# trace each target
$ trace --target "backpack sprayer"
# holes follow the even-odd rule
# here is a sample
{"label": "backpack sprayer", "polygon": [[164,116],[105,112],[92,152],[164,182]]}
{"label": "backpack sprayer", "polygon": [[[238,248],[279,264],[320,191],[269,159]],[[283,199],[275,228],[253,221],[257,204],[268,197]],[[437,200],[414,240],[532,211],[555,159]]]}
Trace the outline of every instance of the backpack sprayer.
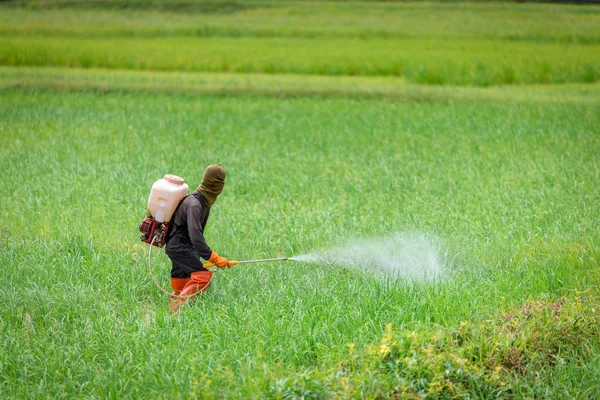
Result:
{"label": "backpack sprayer", "polygon": [[[153,246],[161,248],[166,244],[169,230],[169,222],[175,211],[188,194],[189,186],[185,184],[183,179],[175,175],[167,174],[164,178],[157,181],[152,185],[148,203],[147,215],[139,226],[139,230],[142,234],[141,241],[150,244],[148,255],[148,262],[151,275],[154,282],[159,289],[165,293],[172,296],[177,297],[160,286],[153,273],[151,262],[151,251]],[[287,261],[288,257],[252,260],[238,261],[230,261],[230,266],[241,264],[280,261]],[[202,264],[206,268],[216,267],[214,263]]]}
{"label": "backpack sprayer", "polygon": [[188,193],[189,186],[185,184],[183,179],[175,175],[167,174],[164,178],[157,181],[153,184],[148,201],[147,215],[141,223],[138,230],[142,233],[141,240],[146,243],[159,247],[163,247],[166,243],[170,219],[178,206]]}

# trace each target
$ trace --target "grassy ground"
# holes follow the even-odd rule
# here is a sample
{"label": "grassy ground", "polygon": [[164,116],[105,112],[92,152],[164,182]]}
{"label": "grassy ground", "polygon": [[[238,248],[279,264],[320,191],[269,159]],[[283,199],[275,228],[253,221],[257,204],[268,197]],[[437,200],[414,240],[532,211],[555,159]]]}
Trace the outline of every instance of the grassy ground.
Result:
{"label": "grassy ground", "polygon": [[[0,211],[0,398],[524,398],[598,398],[600,374],[600,214],[596,205],[600,200],[600,90],[598,84],[598,11],[595,7],[502,3],[445,3],[179,2],[10,2],[0,7],[0,159],[2,200]],[[211,290],[174,316],[168,313],[168,298],[155,288],[147,271],[147,248],[136,234],[151,184],[168,172],[183,176],[193,189],[206,165],[221,161],[228,171],[227,186],[211,213],[205,237],[218,252],[235,259],[289,256],[325,250],[352,239],[367,243],[398,235],[424,235],[432,242],[446,273],[442,280],[389,279],[360,269],[322,263],[272,263],[240,266],[216,273]],[[159,282],[168,287],[169,262],[160,250],[152,258]]]}
{"label": "grassy ground", "polygon": [[[2,193],[13,193],[2,204],[2,288],[3,392],[7,397],[184,395],[255,396],[261,393],[276,397],[311,389],[318,398],[349,390],[354,395],[390,394],[402,384],[418,394],[436,393],[435,379],[446,379],[439,360],[423,361],[412,379],[402,381],[378,367],[387,355],[369,350],[383,340],[388,322],[401,339],[407,329],[416,333],[415,350],[428,348],[429,334],[454,335],[464,320],[482,330],[489,319],[496,320],[533,298],[553,303],[563,296],[587,322],[599,317],[595,299],[578,308],[578,293],[598,286],[598,159],[598,115],[596,105],[516,103],[397,103],[384,100],[241,97],[207,97],[6,90],[1,93],[2,168],[7,178],[2,181]],[[326,248],[348,238],[378,238],[397,232],[423,232],[435,237],[441,258],[454,265],[451,278],[434,284],[382,281],[364,272],[323,265],[292,264],[239,267],[216,275],[213,290],[178,316],[168,315],[165,298],[150,282],[145,261],[146,247],[137,241],[136,229],[151,182],[166,171],[183,175],[193,187],[198,182],[204,165],[221,160],[229,171],[228,184],[212,215],[206,237],[217,250],[235,259],[290,255]],[[534,361],[524,372],[506,363],[466,358],[460,345],[442,345],[451,355],[467,359],[484,374],[471,380],[478,385],[493,380],[496,366],[503,366],[496,384],[487,384],[488,395],[512,394],[581,396],[597,392],[598,330],[587,327],[576,337],[586,344],[562,344],[562,330],[548,328],[550,345],[561,350],[539,350],[554,362]],[[164,255],[155,256],[160,280],[167,286],[168,264]],[[351,345],[357,366],[340,375]],[[576,313],[563,314],[554,325],[567,326]],[[474,388],[449,377],[462,391],[475,395]],[[485,341],[485,331],[471,339]]]}

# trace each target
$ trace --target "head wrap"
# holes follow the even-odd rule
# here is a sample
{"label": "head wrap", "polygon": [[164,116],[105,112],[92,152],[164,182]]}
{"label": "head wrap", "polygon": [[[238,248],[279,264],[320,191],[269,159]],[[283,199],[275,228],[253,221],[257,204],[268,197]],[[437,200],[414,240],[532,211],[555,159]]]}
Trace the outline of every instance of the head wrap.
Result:
{"label": "head wrap", "polygon": [[209,207],[210,206],[215,203],[218,195],[222,192],[225,182],[226,172],[220,163],[215,165],[211,165],[207,167],[204,173],[202,183],[196,190],[204,197]]}

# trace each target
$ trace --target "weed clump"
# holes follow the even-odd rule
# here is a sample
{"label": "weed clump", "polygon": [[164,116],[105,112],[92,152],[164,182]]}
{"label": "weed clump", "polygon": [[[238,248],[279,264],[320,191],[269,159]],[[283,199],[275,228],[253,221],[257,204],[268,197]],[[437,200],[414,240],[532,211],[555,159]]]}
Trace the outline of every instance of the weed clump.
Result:
{"label": "weed clump", "polygon": [[271,387],[271,394],[276,397],[317,393],[333,396],[358,395],[366,393],[376,393],[381,398],[419,398],[510,397],[515,395],[515,387],[520,377],[531,372],[553,367],[569,358],[588,356],[592,345],[600,342],[600,319],[599,298],[596,292],[586,291],[551,302],[535,300],[476,324],[465,322],[454,328],[432,328],[428,330],[396,332],[389,323],[381,340],[358,351],[350,343],[346,360],[331,370],[328,376],[321,376],[316,373],[310,379],[304,375],[303,379],[281,380]]}

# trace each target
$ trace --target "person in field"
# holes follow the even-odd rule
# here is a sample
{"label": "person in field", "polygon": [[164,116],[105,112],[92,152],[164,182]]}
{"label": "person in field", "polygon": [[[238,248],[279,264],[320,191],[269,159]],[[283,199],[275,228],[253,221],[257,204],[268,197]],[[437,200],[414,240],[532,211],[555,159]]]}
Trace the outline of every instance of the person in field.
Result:
{"label": "person in field", "polygon": [[219,256],[206,242],[203,234],[208,220],[211,208],[224,188],[226,171],[220,164],[208,166],[204,173],[201,185],[190,195],[185,198],[173,215],[171,229],[169,233],[165,252],[172,262],[171,283],[175,296],[171,296],[171,311],[175,311],[192,296],[208,289],[213,273],[205,268],[200,258],[207,260],[220,268],[232,266],[227,258]]}

